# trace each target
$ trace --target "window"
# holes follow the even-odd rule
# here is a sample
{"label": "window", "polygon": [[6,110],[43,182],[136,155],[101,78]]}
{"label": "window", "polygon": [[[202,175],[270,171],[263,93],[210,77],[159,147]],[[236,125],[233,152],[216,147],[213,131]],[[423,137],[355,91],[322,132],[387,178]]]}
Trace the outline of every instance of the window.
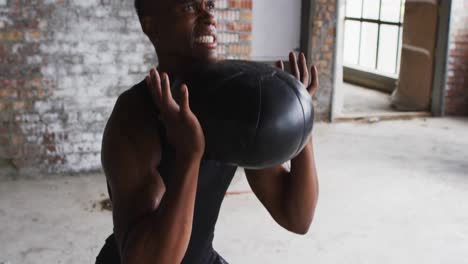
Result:
{"label": "window", "polygon": [[357,66],[366,71],[375,71],[382,74],[397,75],[399,71],[399,65],[401,53],[402,24],[404,9],[404,0],[347,0],[346,3],[344,47],[344,64],[348,66]]}

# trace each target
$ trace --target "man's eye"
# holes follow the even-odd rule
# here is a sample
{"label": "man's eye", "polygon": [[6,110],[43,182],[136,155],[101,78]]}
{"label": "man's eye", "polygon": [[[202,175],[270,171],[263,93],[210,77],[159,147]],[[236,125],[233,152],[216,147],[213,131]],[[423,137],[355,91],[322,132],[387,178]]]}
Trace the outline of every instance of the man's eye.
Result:
{"label": "man's eye", "polygon": [[207,8],[210,10],[214,10],[215,9],[215,5],[214,1],[208,1],[207,4]]}
{"label": "man's eye", "polygon": [[188,12],[192,12],[196,10],[196,8],[195,3],[188,3],[190,4],[186,4],[184,7],[184,11]]}

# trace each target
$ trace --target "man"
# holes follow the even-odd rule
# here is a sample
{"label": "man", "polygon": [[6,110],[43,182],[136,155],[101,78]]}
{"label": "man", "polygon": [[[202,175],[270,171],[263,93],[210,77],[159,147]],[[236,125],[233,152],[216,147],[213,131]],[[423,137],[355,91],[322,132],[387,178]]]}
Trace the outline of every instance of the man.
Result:
{"label": "man", "polygon": [[[102,151],[102,163],[106,175],[113,209],[114,235],[110,236],[97,259],[97,263],[201,263],[227,263],[212,249],[213,233],[222,200],[236,169],[229,165],[203,159],[205,143],[201,126],[189,106],[189,87],[182,85],[180,106],[171,97],[170,82],[192,67],[217,61],[216,22],[214,15],[214,1],[206,0],[136,0],[135,3],[143,31],[154,45],[159,61],[158,70],[152,69],[147,79],[120,95],[104,132]],[[290,172],[280,165],[262,170],[245,170],[248,181],[253,191],[278,224],[294,233],[303,234],[307,232],[313,218],[318,194],[318,186],[313,151],[312,137],[301,153],[291,161]],[[306,85],[311,96],[318,87],[316,67],[312,67],[310,76],[303,53],[298,60],[292,52],[290,58],[292,73]],[[309,86],[309,75],[313,81]]]}

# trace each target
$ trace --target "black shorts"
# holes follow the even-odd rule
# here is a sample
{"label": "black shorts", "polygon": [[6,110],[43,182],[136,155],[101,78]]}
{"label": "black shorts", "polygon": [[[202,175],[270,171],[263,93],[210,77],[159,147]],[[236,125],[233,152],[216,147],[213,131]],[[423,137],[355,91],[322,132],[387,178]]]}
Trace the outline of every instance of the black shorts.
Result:
{"label": "black shorts", "polygon": [[[120,256],[119,252],[115,238],[113,234],[107,238],[105,244],[101,250],[99,254],[96,259],[96,264],[120,264]],[[205,263],[208,264],[228,264],[228,262],[221,257],[217,252],[213,250],[213,254],[209,257],[209,260]]]}

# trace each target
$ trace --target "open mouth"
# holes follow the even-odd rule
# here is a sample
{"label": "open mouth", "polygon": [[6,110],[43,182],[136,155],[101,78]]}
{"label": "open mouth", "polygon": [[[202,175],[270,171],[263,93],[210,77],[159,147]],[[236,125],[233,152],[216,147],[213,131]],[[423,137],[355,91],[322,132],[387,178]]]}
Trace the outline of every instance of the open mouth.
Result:
{"label": "open mouth", "polygon": [[195,43],[210,47],[216,47],[217,43],[216,41],[216,37],[213,35],[203,35],[196,37],[194,41],[196,42]]}
{"label": "open mouth", "polygon": [[214,36],[208,35],[204,35],[206,36],[201,36],[196,38],[195,41],[195,42],[199,43],[206,44],[214,43],[215,39]]}

